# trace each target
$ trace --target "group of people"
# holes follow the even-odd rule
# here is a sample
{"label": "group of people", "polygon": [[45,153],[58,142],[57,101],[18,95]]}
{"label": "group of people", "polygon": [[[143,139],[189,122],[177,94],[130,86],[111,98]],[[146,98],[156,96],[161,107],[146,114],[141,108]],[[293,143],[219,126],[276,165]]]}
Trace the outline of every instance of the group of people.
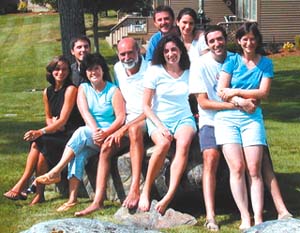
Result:
{"label": "group of people", "polygon": [[[118,42],[117,49],[119,61],[114,65],[114,82],[110,76],[108,66],[103,56],[90,53],[91,44],[88,38],[84,36],[73,39],[70,44],[71,52],[77,61],[71,66],[63,56],[55,57],[46,68],[47,72],[46,76],[50,86],[43,92],[46,120],[46,126],[38,130],[31,130],[25,133],[24,140],[31,142],[24,174],[12,189],[3,195],[12,200],[27,199],[23,191],[34,172],[38,176],[29,189],[36,193],[31,204],[44,202],[44,185],[60,182],[63,168],[68,166],[69,200],[56,210],[65,212],[76,205],[78,188],[83,176],[85,164],[90,156],[99,155],[96,183],[96,190],[93,202],[85,209],[75,213],[75,216],[84,216],[102,208],[104,204],[107,180],[109,175],[111,158],[124,148],[129,148],[132,174],[130,190],[122,205],[127,208],[138,208],[143,211],[148,211],[151,203],[151,188],[163,164],[172,142],[176,143],[176,149],[171,162],[169,187],[163,198],[154,207],[159,213],[163,214],[174,197],[187,163],[191,141],[198,130],[189,101],[193,96],[198,104],[199,113],[198,132],[203,161],[203,193],[206,211],[205,228],[212,230],[220,230],[215,214],[216,173],[220,157],[223,152],[230,171],[230,186],[233,197],[241,215],[240,229],[248,229],[252,224],[248,208],[247,177],[255,225],[263,222],[263,198],[265,182],[270,190],[280,219],[292,216],[284,204],[272,166],[267,143],[260,101],[268,96],[273,76],[272,60],[262,55],[262,37],[256,24],[247,22],[236,31],[236,38],[241,51],[235,54],[226,51],[227,34],[222,27],[214,25],[203,31],[196,30],[197,14],[192,8],[185,8],[180,11],[176,20],[172,9],[167,6],[158,6],[153,13],[154,24],[159,30],[150,39],[145,57],[141,54],[138,44],[133,38],[125,37]],[[144,150],[144,139],[148,133],[155,146],[149,161],[144,185],[140,193],[140,179]]]}

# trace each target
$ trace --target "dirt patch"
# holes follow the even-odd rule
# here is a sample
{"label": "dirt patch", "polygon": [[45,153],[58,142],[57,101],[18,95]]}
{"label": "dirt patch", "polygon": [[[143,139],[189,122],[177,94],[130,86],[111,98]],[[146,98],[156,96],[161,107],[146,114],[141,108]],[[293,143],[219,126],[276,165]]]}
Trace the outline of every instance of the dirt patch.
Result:
{"label": "dirt patch", "polygon": [[287,51],[282,49],[283,50],[281,50],[277,53],[267,55],[269,56],[267,57],[273,58],[277,58],[289,56],[300,56],[300,49],[295,49],[291,51]]}

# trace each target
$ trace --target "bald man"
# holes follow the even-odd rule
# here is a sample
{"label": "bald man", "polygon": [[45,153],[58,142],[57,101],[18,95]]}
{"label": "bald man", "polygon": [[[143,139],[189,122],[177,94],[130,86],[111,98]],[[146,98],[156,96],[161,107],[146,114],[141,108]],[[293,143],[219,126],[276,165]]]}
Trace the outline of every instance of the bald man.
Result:
{"label": "bald man", "polygon": [[115,134],[115,142],[119,145],[123,136],[129,137],[130,145],[129,149],[131,161],[132,176],[130,189],[126,198],[123,202],[123,206],[130,209],[135,208],[138,203],[140,195],[140,178],[144,148],[144,137],[146,133],[145,117],[142,106],[144,74],[148,64],[140,53],[140,49],[135,39],[128,37],[120,40],[117,47],[119,62],[115,63],[114,70],[115,83],[120,89],[126,103],[126,122],[123,127],[118,130]]}

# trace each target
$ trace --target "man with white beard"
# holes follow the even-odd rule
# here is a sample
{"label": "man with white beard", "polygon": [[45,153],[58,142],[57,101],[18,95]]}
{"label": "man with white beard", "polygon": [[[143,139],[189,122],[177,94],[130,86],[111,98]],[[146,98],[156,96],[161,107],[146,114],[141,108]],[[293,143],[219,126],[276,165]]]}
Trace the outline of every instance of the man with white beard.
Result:
{"label": "man with white beard", "polygon": [[126,37],[119,41],[117,48],[119,61],[114,65],[114,76],[116,85],[120,88],[122,94],[125,100],[126,106],[126,121],[123,127],[121,127],[115,134],[114,142],[120,146],[121,140],[125,135],[129,138],[130,144],[130,153],[132,174],[130,190],[126,198],[123,202],[123,206],[130,209],[135,208],[138,203],[140,195],[140,178],[144,148],[144,138],[146,131],[145,117],[142,106],[144,74],[147,67],[147,63],[141,55],[139,46],[134,38]]}

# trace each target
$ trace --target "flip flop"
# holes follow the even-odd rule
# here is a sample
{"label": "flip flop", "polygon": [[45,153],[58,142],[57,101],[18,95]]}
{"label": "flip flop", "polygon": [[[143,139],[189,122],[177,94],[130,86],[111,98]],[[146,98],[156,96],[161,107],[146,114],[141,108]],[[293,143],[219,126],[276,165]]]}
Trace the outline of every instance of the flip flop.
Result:
{"label": "flip flop", "polygon": [[219,231],[219,227],[217,223],[214,219],[207,219],[204,224],[204,228],[205,226],[208,230],[213,231]]}
{"label": "flip flop", "polygon": [[27,198],[27,196],[20,192],[16,192],[16,191],[11,190],[3,194],[3,196],[11,200],[15,200],[13,201],[20,200],[26,200]]}
{"label": "flip flop", "polygon": [[58,212],[63,212],[68,210],[78,204],[78,202],[69,203],[67,202],[65,203],[55,210]]}

